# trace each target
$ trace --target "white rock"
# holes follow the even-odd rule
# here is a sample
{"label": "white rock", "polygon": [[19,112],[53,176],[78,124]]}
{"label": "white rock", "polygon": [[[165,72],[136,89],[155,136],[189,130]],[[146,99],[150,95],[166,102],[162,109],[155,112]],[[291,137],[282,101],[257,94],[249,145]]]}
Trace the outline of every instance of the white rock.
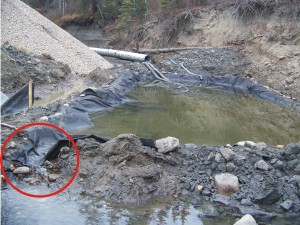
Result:
{"label": "white rock", "polygon": [[246,141],[244,146],[247,147],[251,148],[256,147],[256,143],[252,141]]}
{"label": "white rock", "polygon": [[49,118],[46,116],[44,116],[40,118],[39,121],[46,122],[48,122]]}
{"label": "white rock", "polygon": [[16,144],[13,140],[11,143],[10,141],[9,147],[11,148],[15,148],[16,146]]}
{"label": "white rock", "polygon": [[265,171],[269,170],[270,166],[263,160],[259,160],[259,161],[255,163],[254,167],[257,169],[259,169]]}
{"label": "white rock", "polygon": [[165,138],[156,140],[155,145],[158,149],[158,152],[165,153],[176,150],[179,146],[179,140],[177,138],[171,137],[167,137]]}
{"label": "white rock", "polygon": [[241,141],[236,144],[239,146],[245,146],[245,141]]}
{"label": "white rock", "polygon": [[215,184],[217,189],[220,194],[225,195],[232,194],[238,191],[239,190],[239,186],[238,177],[234,175],[227,173],[223,173],[215,176]]}
{"label": "white rock", "polygon": [[233,224],[236,225],[257,225],[256,221],[255,220],[251,215],[247,214],[244,216],[239,220],[235,223]]}
{"label": "white rock", "polygon": [[20,167],[16,168],[13,172],[15,174],[29,174],[33,171],[28,167],[23,166],[25,167]]}
{"label": "white rock", "polygon": [[57,116],[61,116],[63,114],[60,112],[58,112],[53,115]]}

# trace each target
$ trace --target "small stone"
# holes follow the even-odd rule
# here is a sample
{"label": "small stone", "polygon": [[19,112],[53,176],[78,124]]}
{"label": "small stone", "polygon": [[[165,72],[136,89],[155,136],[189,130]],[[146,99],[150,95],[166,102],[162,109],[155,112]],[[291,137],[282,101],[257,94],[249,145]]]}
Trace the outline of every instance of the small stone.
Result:
{"label": "small stone", "polygon": [[44,116],[40,118],[39,121],[44,122],[48,122],[49,118],[46,116]]}
{"label": "small stone", "polygon": [[51,77],[50,76],[46,76],[45,78],[47,83],[51,84],[52,82]]}
{"label": "small stone", "polygon": [[241,205],[247,206],[251,206],[254,204],[248,199],[242,199],[241,201]]}
{"label": "small stone", "polygon": [[62,175],[58,174],[49,174],[48,179],[50,182],[54,182]]}
{"label": "small stone", "polygon": [[155,141],[155,145],[160,153],[165,153],[176,150],[179,146],[179,140],[176,138],[172,137],[168,137],[166,138],[160,139]]}
{"label": "small stone", "polygon": [[283,149],[284,147],[284,145],[277,145],[276,148]]}
{"label": "small stone", "polygon": [[15,148],[16,146],[15,142],[13,141],[11,142],[10,143],[8,147],[11,148]]}
{"label": "small stone", "polygon": [[263,170],[264,171],[268,171],[270,167],[264,160],[259,160],[259,161],[255,163],[254,167],[257,169]]}
{"label": "small stone", "polygon": [[236,225],[257,225],[257,224],[254,218],[249,214],[248,214],[244,216],[239,220],[235,223],[233,224]]}
{"label": "small stone", "polygon": [[256,143],[252,141],[246,141],[244,146],[249,148],[253,148],[256,147]]}
{"label": "small stone", "polygon": [[215,184],[217,189],[220,194],[225,195],[232,194],[238,191],[239,189],[239,184],[238,177],[237,177],[234,175],[227,173],[223,173],[215,176]]}
{"label": "small stone", "polygon": [[64,160],[68,158],[69,156],[69,154],[67,153],[62,153],[64,154],[60,154],[59,157],[60,159],[64,159]]}
{"label": "small stone", "polygon": [[226,144],[225,147],[230,148],[232,148],[232,145],[228,144]]}
{"label": "small stone", "polygon": [[83,94],[80,94],[80,97],[85,97],[87,95]]}
{"label": "small stone", "polygon": [[285,79],[286,84],[289,85],[294,84],[295,80],[294,82],[295,78],[293,77],[289,77]]}
{"label": "small stone", "polygon": [[204,187],[203,185],[197,185],[197,190],[201,191],[205,188]]}
{"label": "small stone", "polygon": [[296,175],[300,175],[300,164],[298,164],[294,170],[294,174]]}
{"label": "small stone", "polygon": [[205,196],[210,196],[211,194],[211,192],[207,189],[204,190],[204,192],[203,190],[201,194]]}
{"label": "small stone", "polygon": [[26,166],[22,167],[19,167],[13,170],[13,173],[16,174],[29,174],[33,171],[28,167],[24,167]]}
{"label": "small stone", "polygon": [[231,149],[227,148],[221,148],[220,151],[222,155],[226,160],[227,161],[229,161],[233,159],[235,154]]}
{"label": "small stone", "polygon": [[70,152],[70,148],[66,146],[65,146],[61,148],[60,152],[65,153],[69,153]]}
{"label": "small stone", "polygon": [[274,158],[269,162],[272,164],[274,164],[277,160],[278,159]]}
{"label": "small stone", "polygon": [[279,58],[277,59],[281,60],[286,59],[286,56],[279,56]]}
{"label": "small stone", "polygon": [[275,169],[283,170],[284,168],[284,163],[282,161],[278,160],[277,160],[273,166]]}
{"label": "small stone", "polygon": [[267,148],[267,144],[263,142],[260,142],[256,143],[256,148],[259,150],[265,150]]}
{"label": "small stone", "polygon": [[208,161],[212,161],[215,157],[214,153],[211,152],[208,157],[207,160]]}
{"label": "small stone", "polygon": [[234,163],[227,163],[226,166],[226,171],[229,172],[233,172],[235,169],[236,168]]}
{"label": "small stone", "polygon": [[58,112],[53,115],[55,116],[59,116],[64,115],[60,112]]}
{"label": "small stone", "polygon": [[[221,161],[222,157],[223,156],[219,153],[216,153],[215,157],[215,161],[218,163]],[[223,160],[224,160],[224,159],[223,158]]]}
{"label": "small stone", "polygon": [[288,211],[288,209],[289,211],[293,204],[293,201],[288,199],[289,200],[286,200],[282,203],[280,205],[281,209],[282,207],[283,209]]}

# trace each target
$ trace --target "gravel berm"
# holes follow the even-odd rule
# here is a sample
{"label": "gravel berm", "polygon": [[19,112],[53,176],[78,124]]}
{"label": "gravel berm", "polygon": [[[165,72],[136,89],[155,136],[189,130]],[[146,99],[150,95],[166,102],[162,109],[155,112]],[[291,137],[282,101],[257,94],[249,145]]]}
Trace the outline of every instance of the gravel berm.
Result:
{"label": "gravel berm", "polygon": [[87,74],[99,67],[104,70],[113,67],[110,63],[100,56],[92,51],[85,45],[55,24],[27,5],[19,0],[1,0],[1,45],[7,41],[11,44],[18,48],[22,48],[28,52],[40,55],[45,54],[49,55],[54,59],[68,65],[73,72],[80,74]]}

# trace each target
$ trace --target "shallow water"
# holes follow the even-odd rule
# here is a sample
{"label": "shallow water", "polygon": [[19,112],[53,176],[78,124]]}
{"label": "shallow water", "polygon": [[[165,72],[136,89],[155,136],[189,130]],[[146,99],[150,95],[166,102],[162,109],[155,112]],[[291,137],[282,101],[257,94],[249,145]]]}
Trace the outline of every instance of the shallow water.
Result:
{"label": "shallow water", "polygon": [[216,90],[204,88],[195,88],[184,94],[172,94],[172,91],[165,88],[155,87],[138,87],[127,96],[137,100],[137,102],[124,105],[107,112],[101,112],[92,116],[92,119],[96,126],[83,133],[92,133],[112,137],[122,133],[132,133],[141,137],[157,139],[169,136],[177,137],[181,143],[192,143],[200,145],[217,145],[232,144],[242,140],[250,140],[256,142],[264,142],[274,145],[296,142],[300,141],[300,113],[292,109],[281,107],[270,102],[250,97],[240,96],[229,94]]}

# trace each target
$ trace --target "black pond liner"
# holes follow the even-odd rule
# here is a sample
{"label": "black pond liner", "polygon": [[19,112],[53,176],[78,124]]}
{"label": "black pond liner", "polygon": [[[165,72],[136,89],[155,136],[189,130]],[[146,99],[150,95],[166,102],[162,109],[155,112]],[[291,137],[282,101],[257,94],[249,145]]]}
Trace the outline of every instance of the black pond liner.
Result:
{"label": "black pond liner", "polygon": [[[110,109],[119,105],[135,101],[126,97],[125,94],[127,93],[139,84],[141,80],[146,80],[145,76],[138,76],[128,71],[119,76],[115,81],[111,83],[109,87],[89,88],[82,92],[80,96],[78,97],[68,105],[61,106],[58,110],[61,114],[49,117],[49,122],[58,126],[72,134],[76,131],[88,128],[94,126],[89,117],[89,114]],[[166,77],[175,82],[185,85],[210,87],[222,90],[226,92],[242,95],[248,95],[263,99],[269,100],[279,105],[294,108],[300,110],[300,105],[283,97],[272,91],[262,85],[253,82],[245,78],[237,76],[214,77],[212,76],[202,76],[202,80],[199,75],[189,75],[167,74]],[[57,130],[47,127],[39,126],[26,129],[30,142],[18,151],[11,159],[21,162],[23,165],[34,166],[40,166],[47,160],[56,158],[59,153],[60,148],[69,144],[69,140]],[[108,142],[109,138],[98,136],[92,134],[90,135],[71,135],[75,141],[86,138],[93,138],[102,143]],[[154,140],[150,139],[140,138],[142,143],[147,146],[155,147]]]}
{"label": "black pond liner", "polygon": [[[1,115],[18,113],[19,112],[26,110],[29,106],[28,101],[29,103],[29,85],[26,85],[21,89],[5,101],[1,106]],[[34,83],[31,84],[33,85],[32,88],[33,91],[32,96],[32,103],[34,100]]]}

